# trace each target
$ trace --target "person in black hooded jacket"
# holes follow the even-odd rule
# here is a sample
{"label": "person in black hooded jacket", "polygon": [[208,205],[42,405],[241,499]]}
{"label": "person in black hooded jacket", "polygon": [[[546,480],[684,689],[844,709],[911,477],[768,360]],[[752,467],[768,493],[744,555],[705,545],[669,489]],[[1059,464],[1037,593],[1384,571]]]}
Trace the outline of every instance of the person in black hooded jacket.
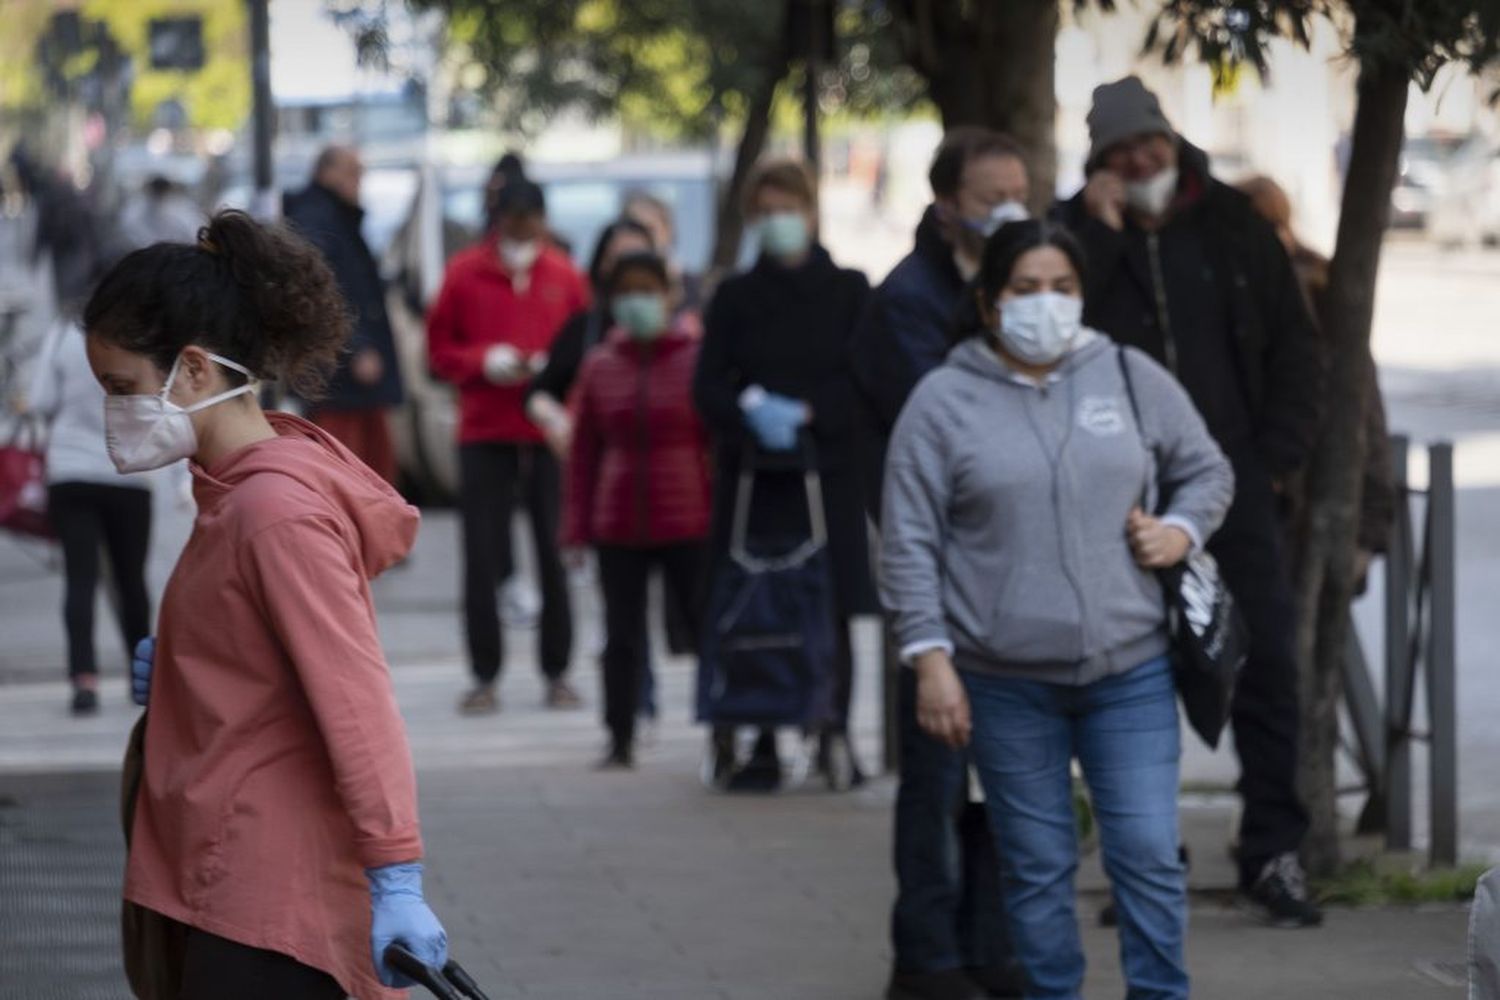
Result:
{"label": "person in black hooded jacket", "polygon": [[1232,717],[1241,769],[1239,790],[1245,804],[1238,849],[1241,890],[1268,923],[1306,927],[1321,923],[1321,913],[1308,898],[1298,852],[1309,821],[1296,789],[1299,707],[1295,650],[1296,609],[1279,522],[1280,494],[1306,461],[1318,429],[1323,369],[1315,327],[1285,248],[1245,195],[1211,177],[1207,155],[1174,133],[1156,98],[1136,77],[1098,87],[1088,120],[1091,136],[1087,187],[1058,209],[1061,220],[1082,239],[1089,262],[1084,322],[1123,343],[1142,349],[1177,374],[1234,467],[1238,493],[1224,526],[1208,545],[1248,624],[1252,649],[1240,676]]}
{"label": "person in black hooded jacket", "polygon": [[361,231],[364,214],[359,202],[363,166],[355,149],[331,145],[318,156],[311,183],[303,191],[287,196],[285,207],[287,222],[322,252],[353,314],[354,324],[348,346],[322,397],[307,416],[335,437],[388,482],[396,482],[397,465],[388,412],[402,404],[404,392],[392,330],[385,305],[385,286],[376,261]]}
{"label": "person in black hooded jacket", "polygon": [[[834,624],[839,647],[835,689],[836,724],[823,737],[819,761],[833,787],[845,788],[862,780],[846,734],[853,673],[848,617],[874,610],[867,535],[855,446],[857,399],[850,364],[850,343],[870,293],[864,274],[838,267],[814,238],[816,191],[813,177],[801,162],[777,159],[761,165],[746,186],[746,211],[760,234],[762,255],[751,270],[723,281],[709,306],[694,388],[695,401],[716,442],[714,525],[710,543],[711,565],[728,559],[731,517],[740,465],[761,451],[793,468],[799,441],[810,441],[815,450],[821,481],[838,620]],[[807,538],[810,527],[802,476],[779,472],[758,474],[749,527],[752,538]],[[773,733],[764,731],[740,787],[775,787],[781,781]],[[732,735],[716,733],[716,774],[732,768]]]}

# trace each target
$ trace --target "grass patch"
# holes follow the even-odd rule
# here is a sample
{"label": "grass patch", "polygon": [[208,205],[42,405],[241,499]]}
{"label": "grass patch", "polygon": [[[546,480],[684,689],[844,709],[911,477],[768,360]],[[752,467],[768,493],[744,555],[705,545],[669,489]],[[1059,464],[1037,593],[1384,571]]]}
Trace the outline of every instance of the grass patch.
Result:
{"label": "grass patch", "polygon": [[1333,877],[1315,882],[1314,889],[1323,903],[1352,906],[1369,906],[1387,904],[1413,904],[1469,901],[1473,898],[1477,881],[1489,868],[1485,865],[1465,865],[1457,868],[1422,871],[1403,870],[1384,867],[1370,860],[1360,860],[1349,865]]}

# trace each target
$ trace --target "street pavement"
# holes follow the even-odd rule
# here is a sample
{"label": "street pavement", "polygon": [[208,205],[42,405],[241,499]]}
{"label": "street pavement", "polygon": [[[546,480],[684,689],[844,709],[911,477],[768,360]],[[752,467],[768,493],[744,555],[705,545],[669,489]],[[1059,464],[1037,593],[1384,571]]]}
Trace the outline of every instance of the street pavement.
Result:
{"label": "street pavement", "polygon": [[[456,526],[450,514],[430,512],[412,560],[376,585],[382,630],[418,768],[434,907],[447,924],[456,954],[499,998],[874,998],[887,974],[891,781],[880,778],[854,794],[834,797],[810,787],[767,799],[709,795],[698,782],[703,736],[690,722],[691,665],[675,660],[662,670],[663,721],[636,774],[600,774],[590,768],[604,741],[597,717],[597,607],[586,579],[574,591],[580,631],[575,673],[590,707],[577,713],[546,712],[534,668],[534,633],[512,629],[513,662],[504,680],[502,715],[460,719],[452,708],[463,685]],[[61,583],[46,551],[0,538],[0,994],[5,999],[124,997],[114,945],[121,855],[114,801],[119,752],[135,711],[126,700],[125,657],[104,614],[98,626],[106,672],[103,713],[88,721],[67,718],[60,625]],[[1492,859],[1500,842],[1500,792],[1485,772],[1500,747],[1500,731],[1490,724],[1500,686],[1488,663],[1500,640],[1500,621],[1487,607],[1500,582],[1500,347],[1492,332],[1500,254],[1444,255],[1422,246],[1395,245],[1388,254],[1376,344],[1395,428],[1458,441],[1461,787],[1465,855]],[[1184,830],[1193,855],[1194,913],[1189,949],[1198,996],[1231,1000],[1267,997],[1406,998],[1462,996],[1463,908],[1336,910],[1317,932],[1269,932],[1226,903],[1234,766],[1229,753],[1209,754],[1189,738],[1184,766]],[[1122,995],[1113,935],[1093,925],[1105,889],[1095,858],[1082,871],[1090,998]],[[878,761],[878,692],[874,625],[860,624],[857,736],[866,763]],[[159,589],[186,534],[188,518],[170,487],[161,491],[151,577]],[[1358,611],[1373,663],[1379,662],[1378,589]]]}

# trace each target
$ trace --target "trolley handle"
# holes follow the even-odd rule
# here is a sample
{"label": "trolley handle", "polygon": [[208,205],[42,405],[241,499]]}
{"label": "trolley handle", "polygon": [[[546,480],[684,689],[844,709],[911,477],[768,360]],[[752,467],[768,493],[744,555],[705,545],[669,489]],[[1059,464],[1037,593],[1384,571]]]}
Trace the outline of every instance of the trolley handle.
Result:
{"label": "trolley handle", "polygon": [[391,967],[424,987],[441,1000],[490,1000],[473,979],[455,960],[449,960],[441,970],[425,963],[399,943],[392,943],[384,953],[384,959]]}

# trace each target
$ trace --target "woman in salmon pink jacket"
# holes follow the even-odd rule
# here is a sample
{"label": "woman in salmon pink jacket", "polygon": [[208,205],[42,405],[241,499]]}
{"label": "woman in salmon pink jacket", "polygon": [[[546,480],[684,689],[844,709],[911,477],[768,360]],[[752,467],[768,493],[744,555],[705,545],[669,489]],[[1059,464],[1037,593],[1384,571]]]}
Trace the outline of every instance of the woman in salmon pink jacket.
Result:
{"label": "woman in salmon pink jacket", "polygon": [[398,941],[430,964],[446,960],[446,934],[421,896],[422,851],[412,761],[377,634],[369,581],[409,552],[419,516],[388,485],[324,432],[292,416],[263,412],[257,402],[257,380],[278,378],[305,395],[333,368],[349,329],[348,311],[320,254],[286,230],[225,211],[200,232],[197,244],[158,244],[127,256],[105,276],[84,312],[90,365],[106,392],[106,438],[111,458],[122,472],[140,472],[190,458],[199,516],[162,601],[158,638],[141,644],[133,671],[137,700],[148,706],[138,789],[128,799],[127,913],[142,912],[175,944],[146,961],[133,951],[127,918],[127,966],[137,996],[206,1000],[395,999],[410,985],[383,962],[385,946]]}
{"label": "woman in salmon pink jacket", "polygon": [[586,357],[573,390],[574,436],[567,464],[562,544],[568,547],[592,546],[597,550],[599,578],[604,597],[607,639],[603,658],[605,720],[611,741],[602,768],[632,768],[641,666],[645,657],[647,580],[652,567],[659,564],[667,578],[665,594],[682,602],[683,620],[697,634],[704,542],[709,529],[710,495],[706,431],[692,402],[691,383],[698,356],[698,339],[690,325],[671,322],[670,282],[664,261],[652,253],[634,253],[619,259],[607,283],[615,329]]}

